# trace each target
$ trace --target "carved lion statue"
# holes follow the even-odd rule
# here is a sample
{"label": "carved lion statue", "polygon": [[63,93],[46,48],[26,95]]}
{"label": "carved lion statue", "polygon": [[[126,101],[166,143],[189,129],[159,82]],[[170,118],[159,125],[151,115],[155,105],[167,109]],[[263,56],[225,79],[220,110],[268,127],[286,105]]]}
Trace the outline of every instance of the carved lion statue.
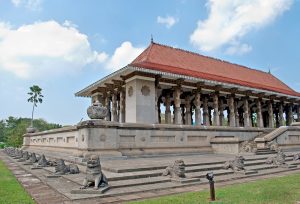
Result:
{"label": "carved lion statue", "polygon": [[266,160],[266,164],[271,164],[278,167],[286,167],[287,165],[285,161],[286,157],[286,156],[280,148],[279,149],[276,156],[270,157]]}
{"label": "carved lion statue", "polygon": [[183,160],[176,160],[174,163],[174,164],[168,166],[164,171],[162,175],[165,176],[170,176],[172,178],[183,178],[187,177],[185,175],[185,164]]}
{"label": "carved lion statue", "polygon": [[300,153],[296,153],[293,157],[294,162],[295,161],[300,160]]}
{"label": "carved lion statue", "polygon": [[229,169],[230,168],[235,172],[243,171],[246,169],[244,168],[245,164],[244,165],[245,158],[242,156],[236,156],[234,160],[229,161],[225,162],[224,167],[225,169]]}
{"label": "carved lion statue", "polygon": [[241,148],[241,152],[249,152],[247,153],[255,152],[257,151],[257,147],[255,142],[253,141],[244,141],[240,144]]}
{"label": "carved lion statue", "polygon": [[55,172],[56,175],[73,174],[77,174],[79,173],[79,169],[77,165],[74,164],[66,165],[63,159],[60,159],[56,161]]}
{"label": "carved lion statue", "polygon": [[94,189],[98,189],[100,187],[104,187],[108,185],[108,181],[104,174],[103,173],[101,168],[100,159],[97,155],[90,155],[87,161],[86,176],[84,179],[81,189],[85,189],[92,185],[94,185]]}
{"label": "carved lion statue", "polygon": [[279,146],[277,142],[273,141],[267,143],[267,147],[271,149],[269,150],[273,150],[277,152],[278,150],[279,152]]}

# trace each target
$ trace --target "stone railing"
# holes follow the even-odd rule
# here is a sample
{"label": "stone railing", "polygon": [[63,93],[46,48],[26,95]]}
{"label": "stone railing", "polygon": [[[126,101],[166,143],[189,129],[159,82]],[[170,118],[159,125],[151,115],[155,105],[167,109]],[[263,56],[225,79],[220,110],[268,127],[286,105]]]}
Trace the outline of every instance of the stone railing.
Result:
{"label": "stone railing", "polygon": [[300,143],[300,123],[294,123],[290,126],[282,126],[269,133],[262,137],[259,137],[254,140],[256,142],[257,146],[257,148],[264,148],[266,147],[268,142],[274,141],[280,145],[281,146],[292,146],[299,145]]}

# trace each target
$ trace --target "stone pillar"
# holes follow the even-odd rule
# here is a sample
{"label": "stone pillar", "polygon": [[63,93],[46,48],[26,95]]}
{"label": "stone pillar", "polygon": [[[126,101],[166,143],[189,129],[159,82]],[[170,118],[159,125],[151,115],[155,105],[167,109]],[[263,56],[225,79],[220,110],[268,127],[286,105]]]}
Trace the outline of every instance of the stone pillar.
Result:
{"label": "stone pillar", "polygon": [[283,111],[284,113],[283,108],[283,104],[281,101],[279,104],[279,124],[280,126],[284,126],[284,120]]}
{"label": "stone pillar", "polygon": [[203,106],[203,125],[208,126],[210,125],[209,116],[208,104],[208,100],[207,96],[204,97]]}
{"label": "stone pillar", "polygon": [[232,127],[236,127],[235,114],[235,106],[234,95],[230,95],[228,103],[229,109],[229,126]]}
{"label": "stone pillar", "polygon": [[160,116],[161,111],[160,109],[159,94],[159,88],[156,84],[155,91],[155,105],[156,103],[155,108],[155,119],[156,117],[155,121],[156,119],[155,123],[159,123],[157,124],[161,123]]}
{"label": "stone pillar", "polygon": [[208,111],[209,109],[208,113],[209,111],[209,123],[211,127],[213,125],[212,116],[212,109],[214,108],[209,107]]}
{"label": "stone pillar", "polygon": [[126,93],[125,101],[126,109],[126,122],[131,123],[138,123],[155,124],[157,120],[155,110],[156,103],[155,100],[156,91],[155,93],[155,79],[150,77],[142,77],[136,76],[131,78],[130,78],[125,81]]}
{"label": "stone pillar", "polygon": [[120,92],[120,108],[119,117],[119,121],[120,123],[124,123],[125,121],[125,92],[126,91],[122,90]]}
{"label": "stone pillar", "polygon": [[187,125],[191,125],[192,123],[191,118],[192,120],[191,113],[191,102],[190,97],[188,94],[185,99],[185,111],[186,109],[185,116],[185,124]]}
{"label": "stone pillar", "polygon": [[275,113],[275,117],[276,125],[275,123],[276,127],[276,128],[280,127],[279,120],[279,113],[277,110]]}
{"label": "stone pillar", "polygon": [[246,97],[243,99],[244,103],[243,109],[244,111],[243,117],[244,121],[244,127],[250,127],[249,112],[249,110],[248,97]]}
{"label": "stone pillar", "polygon": [[219,104],[219,110],[220,114],[219,115],[219,125],[222,126],[224,125],[224,112],[223,101],[224,100],[220,99]]}
{"label": "stone pillar", "polygon": [[270,128],[274,128],[274,120],[273,107],[271,99],[269,102],[268,100],[268,117],[269,115],[268,120],[268,127]]}
{"label": "stone pillar", "polygon": [[248,107],[249,121],[250,124],[248,125],[251,127],[253,127],[253,119],[252,115],[253,113],[249,103],[249,100],[248,102]]}
{"label": "stone pillar", "polygon": [[201,96],[200,91],[196,91],[198,92],[195,95],[194,106],[195,104],[195,124],[197,125],[201,125]]}
{"label": "stone pillar", "polygon": [[118,121],[117,114],[117,94],[118,93],[114,92],[112,94],[112,107],[111,111],[112,117],[112,121],[116,122]]}
{"label": "stone pillar", "polygon": [[171,103],[170,94],[168,93],[165,98],[165,105],[166,109],[165,114],[165,123],[167,124],[171,124],[171,108],[170,110]]}
{"label": "stone pillar", "polygon": [[110,110],[111,106],[110,99],[110,94],[107,94],[105,98],[105,107],[107,108],[108,112],[106,117],[105,120],[110,121],[111,121],[111,108]]}
{"label": "stone pillar", "polygon": [[218,126],[220,125],[219,120],[219,108],[218,99],[218,95],[216,92],[213,96],[213,103],[214,115],[214,119],[213,124],[214,126]]}
{"label": "stone pillar", "polygon": [[238,105],[238,101],[234,101],[234,110],[235,118],[235,122],[236,126],[235,124],[236,127],[240,127],[240,120],[239,119],[240,115],[239,117]]}
{"label": "stone pillar", "polygon": [[293,121],[293,104],[289,104],[288,107],[288,117],[287,124],[289,127],[292,123]]}
{"label": "stone pillar", "polygon": [[181,114],[182,124],[186,124],[185,117],[185,108],[184,104],[181,104]]}
{"label": "stone pillar", "polygon": [[157,108],[158,114],[157,112],[158,121],[159,125],[161,122],[161,106],[160,108],[161,103],[159,99],[157,102]]}
{"label": "stone pillar", "polygon": [[180,87],[176,87],[174,91],[174,112],[175,124],[182,124],[181,111],[180,107],[181,101],[180,96],[181,94]]}
{"label": "stone pillar", "polygon": [[262,112],[261,99],[257,99],[256,102],[257,110],[256,108],[257,120],[257,127],[263,128],[264,127],[262,115]]}

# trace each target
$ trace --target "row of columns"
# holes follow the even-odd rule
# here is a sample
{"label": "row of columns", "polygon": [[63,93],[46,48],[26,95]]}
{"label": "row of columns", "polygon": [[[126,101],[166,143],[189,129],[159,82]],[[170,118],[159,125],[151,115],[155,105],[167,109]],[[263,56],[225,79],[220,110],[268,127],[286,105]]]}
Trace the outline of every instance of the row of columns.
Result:
{"label": "row of columns", "polygon": [[[197,90],[194,94],[194,100],[191,104],[192,95],[186,95],[183,104],[181,100],[181,91],[180,87],[175,87],[173,91],[174,120],[172,122],[171,105],[172,107],[171,94],[169,91],[164,97],[165,113],[165,123],[170,124],[183,124],[192,125],[192,107],[194,108],[195,114],[194,118],[195,120],[195,125],[203,125],[207,126],[211,125],[218,126],[223,125],[225,120],[224,115],[224,104],[223,100],[220,100],[218,92],[216,92],[211,95],[212,99],[212,107],[209,107],[208,101],[210,100],[205,95],[202,100],[200,90]],[[275,114],[272,100],[267,101],[267,109],[263,114],[262,105],[262,99],[255,99],[256,110],[253,112],[253,108],[251,108],[249,103],[250,99],[247,95],[241,99],[243,103],[241,108],[238,107],[238,100],[236,100],[235,95],[231,94],[228,98],[227,103],[228,109],[226,109],[228,114],[228,126],[234,127],[238,127],[242,126],[246,127],[250,127],[254,125],[253,114],[256,113],[256,127],[262,127],[266,126],[271,128],[284,125],[284,108],[282,102],[278,104],[278,110]],[[288,104],[286,114],[286,125],[290,125],[293,121],[293,104]],[[160,106],[161,102],[159,100],[162,96],[157,96],[156,98],[157,102],[157,123],[161,123],[161,113]],[[297,111],[297,120],[300,121],[300,107],[298,104]],[[213,121],[211,121],[212,116],[211,112],[213,109]],[[201,108],[202,106],[203,114]],[[276,125],[274,122],[275,119]]]}

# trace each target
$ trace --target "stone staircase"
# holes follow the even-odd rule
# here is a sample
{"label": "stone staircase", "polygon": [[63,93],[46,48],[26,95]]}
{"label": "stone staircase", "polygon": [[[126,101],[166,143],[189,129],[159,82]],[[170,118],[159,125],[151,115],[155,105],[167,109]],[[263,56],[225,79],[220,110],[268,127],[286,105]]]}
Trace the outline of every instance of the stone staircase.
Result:
{"label": "stone staircase", "polygon": [[259,148],[258,150],[257,148],[256,155],[263,155],[274,154],[278,153],[274,150],[270,150],[270,148]]}
{"label": "stone staircase", "polygon": [[[30,172],[59,192],[71,199],[75,200],[96,197],[106,197],[124,195],[131,195],[135,193],[153,191],[157,191],[165,189],[181,188],[182,187],[196,185],[207,185],[206,173],[213,172],[217,183],[262,175],[267,175],[296,169],[300,169],[300,161],[293,161],[293,152],[286,153],[286,162],[290,165],[296,165],[294,169],[286,168],[278,168],[275,166],[265,164],[266,159],[274,153],[267,149],[260,149],[258,155],[244,155],[245,159],[245,169],[248,170],[257,171],[257,173],[253,174],[234,173],[231,169],[223,169],[223,164],[228,160],[233,159],[234,155],[201,155],[187,156],[181,155],[180,158],[184,160],[186,165],[186,176],[189,178],[197,178],[201,180],[193,182],[174,182],[168,177],[162,176],[162,172],[167,166],[169,164],[174,162],[174,158],[165,158],[166,162],[158,162],[159,158],[137,159],[119,160],[106,162],[106,161],[103,162],[102,167],[104,173],[108,179],[110,187],[108,191],[103,194],[79,194],[72,194],[70,193],[72,189],[78,189],[82,182],[85,175],[85,167],[79,163],[81,174],[65,175],[59,178],[48,178],[44,175],[48,175],[54,172],[54,167],[48,167],[38,170],[31,170],[29,166],[25,166],[17,162],[18,165]],[[199,157],[207,157],[207,160],[199,160]]]}

